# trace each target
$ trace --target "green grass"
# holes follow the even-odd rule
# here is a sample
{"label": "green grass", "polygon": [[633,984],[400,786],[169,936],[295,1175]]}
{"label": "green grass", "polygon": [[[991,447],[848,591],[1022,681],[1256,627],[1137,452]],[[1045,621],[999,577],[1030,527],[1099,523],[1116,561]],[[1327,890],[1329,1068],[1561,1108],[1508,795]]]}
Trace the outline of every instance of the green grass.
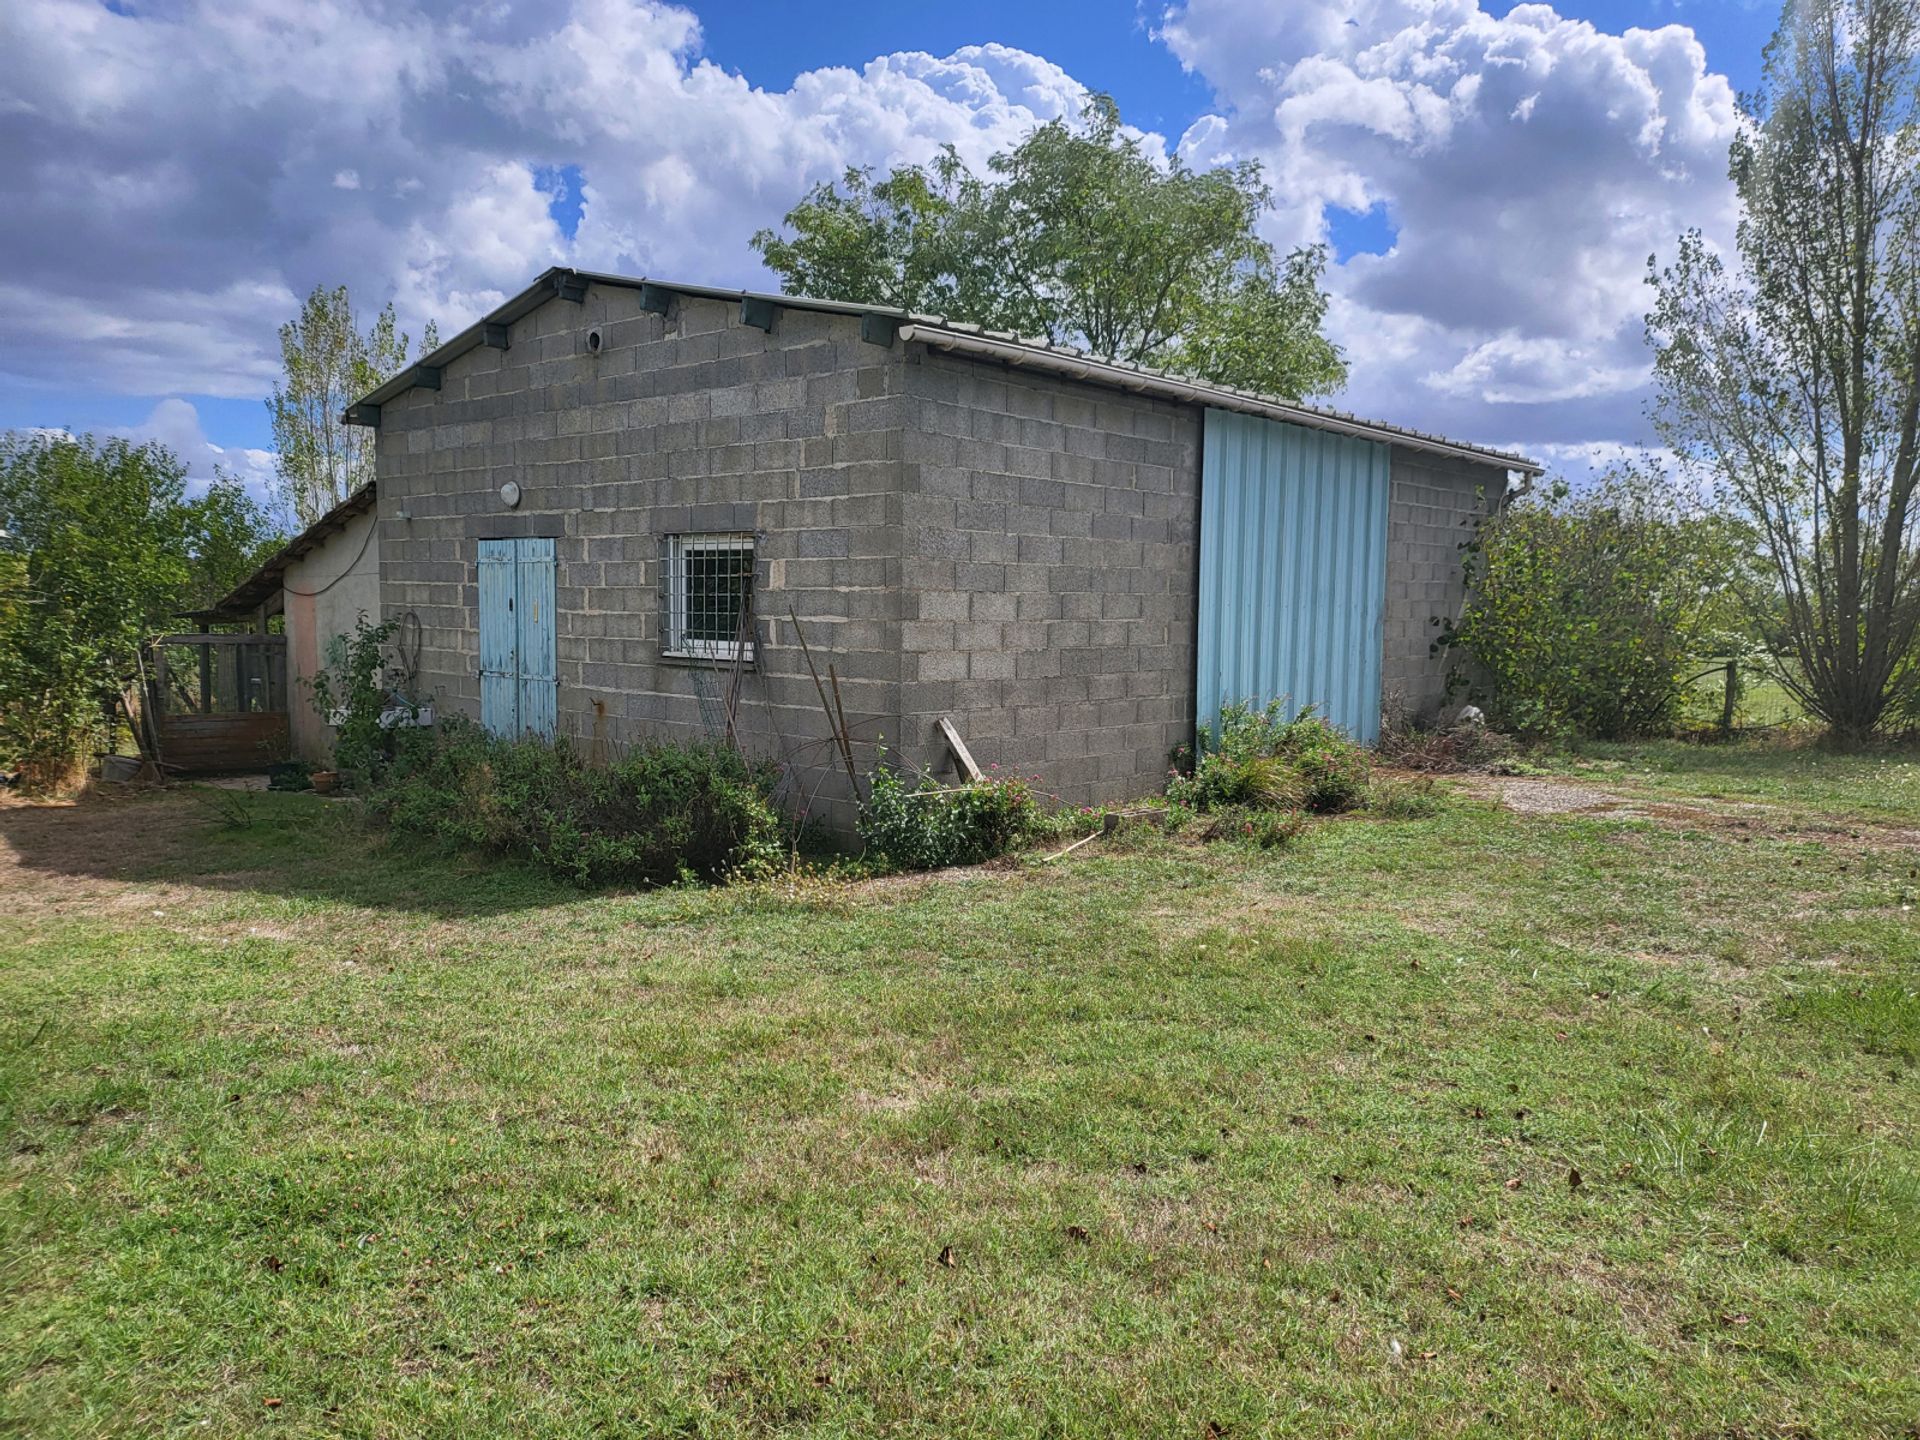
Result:
{"label": "green grass", "polygon": [[[0,1112],[9,1154],[0,1203],[0,1432],[37,1436],[1196,1435],[1905,1435],[1920,1418],[1920,955],[1913,853],[1891,845],[1591,816],[1526,818],[1460,799],[1423,818],[1325,821],[1284,851],[1197,845],[1143,834],[1099,841],[1066,860],[865,884],[584,896],[531,873],[374,844],[338,804],[263,794],[243,830],[177,798],[65,811],[0,809]],[[1810,812],[1877,791],[1855,762],[1804,754],[1805,768],[1742,770],[1712,750],[1642,755],[1631,780],[1694,793],[1744,784]]]}
{"label": "green grass", "polygon": [[1635,792],[1677,800],[1700,799],[1734,801],[1777,807],[1785,818],[1859,817],[1883,824],[1920,826],[1920,748],[1890,745],[1854,752],[1835,752],[1810,735],[1804,734],[1719,745],[1660,740],[1629,742],[1582,742],[1554,762],[1554,768],[1579,778],[1613,784]]}

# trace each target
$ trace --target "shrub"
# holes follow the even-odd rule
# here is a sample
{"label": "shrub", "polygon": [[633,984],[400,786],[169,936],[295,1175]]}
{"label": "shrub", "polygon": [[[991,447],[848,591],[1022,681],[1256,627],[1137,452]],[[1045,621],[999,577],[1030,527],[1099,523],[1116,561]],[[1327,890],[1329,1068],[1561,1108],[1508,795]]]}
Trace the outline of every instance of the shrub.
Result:
{"label": "shrub", "polygon": [[381,716],[394,703],[385,651],[397,625],[392,620],[370,625],[364,613],[356,617],[354,633],[333,635],[327,646],[327,666],[311,677],[311,701],[323,722],[334,726],[333,764],[367,779],[385,763],[394,751],[394,732],[381,724]]}
{"label": "shrub", "polygon": [[1239,701],[1223,706],[1215,735],[1203,735],[1201,750],[1191,776],[1174,775],[1167,792],[1175,802],[1205,811],[1247,805],[1272,810],[1304,809],[1328,814],[1352,809],[1363,802],[1372,770],[1367,753],[1309,705],[1288,718],[1279,700],[1259,710]]}
{"label": "shrub", "polygon": [[1043,821],[1029,780],[995,775],[965,786],[947,788],[925,775],[910,779],[881,763],[870,774],[868,800],[860,807],[858,831],[875,858],[894,870],[923,870],[975,864],[1008,852],[1040,830]]}
{"label": "shrub", "polygon": [[1438,644],[1460,652],[1450,683],[1469,692],[1500,729],[1531,736],[1614,738],[1671,731],[1701,656],[1717,653],[1722,631],[1743,618],[1734,609],[1744,562],[1740,533],[1723,518],[1687,509],[1672,490],[1643,477],[1617,476],[1576,499],[1561,485],[1501,510],[1466,547],[1469,601],[1457,624],[1444,627]]}
{"label": "shrub", "polygon": [[311,768],[301,761],[284,761],[271,766],[268,772],[268,788],[275,791],[290,792],[308,791],[312,789]]}
{"label": "shrub", "polygon": [[492,738],[471,720],[455,715],[435,729],[395,731],[394,756],[372,783],[370,810],[394,829],[429,836],[456,845],[531,858],[578,884],[655,884],[754,877],[772,872],[783,855],[780,820],[769,802],[776,775],[770,764],[751,762],[729,747],[713,743],[661,743],[629,749],[604,768],[589,765],[567,742]]}
{"label": "shrub", "polygon": [[1236,842],[1264,850],[1288,847],[1304,832],[1307,822],[1305,815],[1298,809],[1279,811],[1237,806],[1230,806],[1216,812],[1201,834],[1202,840]]}
{"label": "shrub", "polygon": [[1316,812],[1333,813],[1354,809],[1364,802],[1371,773],[1371,762],[1366,752],[1323,718],[1305,715],[1290,727],[1291,752],[1287,757],[1304,789],[1303,806]]}

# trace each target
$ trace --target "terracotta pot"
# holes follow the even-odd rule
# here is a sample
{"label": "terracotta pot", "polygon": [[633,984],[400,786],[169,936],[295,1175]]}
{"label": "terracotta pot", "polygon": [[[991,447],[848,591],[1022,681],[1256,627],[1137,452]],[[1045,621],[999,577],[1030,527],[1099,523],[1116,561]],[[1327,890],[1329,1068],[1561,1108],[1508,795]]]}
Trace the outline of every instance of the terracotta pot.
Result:
{"label": "terracotta pot", "polygon": [[314,771],[310,777],[312,787],[317,794],[329,794],[334,792],[338,786],[339,778],[337,771]]}

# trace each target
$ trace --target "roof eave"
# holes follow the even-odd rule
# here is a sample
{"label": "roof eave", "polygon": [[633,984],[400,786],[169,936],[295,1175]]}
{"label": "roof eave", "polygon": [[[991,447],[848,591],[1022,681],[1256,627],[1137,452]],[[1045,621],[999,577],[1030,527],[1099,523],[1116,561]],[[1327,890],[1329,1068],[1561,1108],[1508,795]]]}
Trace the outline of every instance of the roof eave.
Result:
{"label": "roof eave", "polygon": [[377,482],[369,481],[298,534],[204,613],[230,619],[242,618],[256,609],[279,587],[287,568],[343,529],[355,517],[374,508],[377,501]]}
{"label": "roof eave", "polygon": [[911,324],[901,327],[899,338],[955,353],[1027,367],[1162,398],[1238,412],[1531,475],[1541,473],[1543,467],[1526,457],[1487,449],[1265,397],[1182,378],[1163,372],[1108,363],[1089,357],[974,333],[960,333],[948,328]]}

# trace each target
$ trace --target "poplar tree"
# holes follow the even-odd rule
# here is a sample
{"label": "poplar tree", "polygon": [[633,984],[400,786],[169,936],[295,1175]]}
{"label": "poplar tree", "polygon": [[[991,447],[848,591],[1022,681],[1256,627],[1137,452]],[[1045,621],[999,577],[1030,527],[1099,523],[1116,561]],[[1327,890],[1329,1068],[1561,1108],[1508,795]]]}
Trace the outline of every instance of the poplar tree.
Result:
{"label": "poplar tree", "polygon": [[[316,287],[304,302],[300,315],[280,328],[284,379],[267,402],[277,455],[276,474],[279,493],[303,527],[313,522],[373,478],[375,433],[365,428],[342,424],[345,408],[408,363],[409,337],[398,330],[393,304],[385,305],[364,335],[359,328],[346,285],[333,288]],[[438,347],[438,336],[430,321],[423,340],[422,354]]]}
{"label": "poplar tree", "polygon": [[1659,297],[1648,324],[1661,394],[1656,420],[1669,447],[1760,534],[1767,581],[1749,594],[1753,615],[1777,653],[1790,660],[1780,678],[1801,703],[1846,740],[1871,736],[1912,696],[1920,594],[1920,279],[1920,0],[1800,0],[1789,5],[1765,56],[1762,90],[1742,101],[1744,124],[1731,149],[1730,168],[1741,209],[1736,254],[1722,258],[1697,231],[1685,237],[1675,263],[1651,276]]}

